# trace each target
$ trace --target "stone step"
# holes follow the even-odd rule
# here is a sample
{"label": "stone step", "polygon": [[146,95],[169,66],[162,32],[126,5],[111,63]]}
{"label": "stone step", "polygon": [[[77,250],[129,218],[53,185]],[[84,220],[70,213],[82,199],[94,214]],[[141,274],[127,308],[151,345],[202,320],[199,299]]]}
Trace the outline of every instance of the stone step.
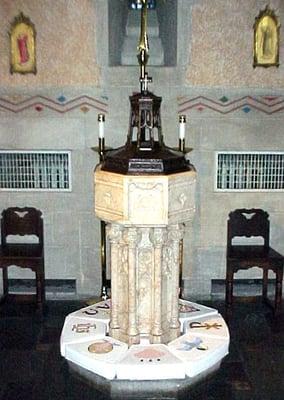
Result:
{"label": "stone step", "polygon": [[[137,38],[129,37],[125,37],[122,49],[121,60],[121,65],[138,65],[137,55],[138,53],[137,47],[138,43]],[[161,40],[159,37],[151,38],[150,43],[149,58],[148,65],[153,66],[159,66],[164,65],[164,52]]]}
{"label": "stone step", "polygon": [[[128,14],[128,18],[126,28],[126,36],[135,36],[138,43],[140,32],[140,12],[136,10],[129,10]],[[155,37],[159,37],[159,25],[156,10],[148,10],[147,27],[147,31],[149,38]]]}

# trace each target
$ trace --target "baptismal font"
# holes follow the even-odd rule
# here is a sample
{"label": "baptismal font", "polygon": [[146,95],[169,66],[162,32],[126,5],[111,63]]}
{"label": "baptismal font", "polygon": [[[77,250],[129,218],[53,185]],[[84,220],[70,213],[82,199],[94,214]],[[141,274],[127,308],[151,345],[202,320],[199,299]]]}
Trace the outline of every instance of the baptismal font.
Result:
{"label": "baptismal font", "polygon": [[95,212],[98,217],[107,222],[107,236],[110,242],[111,284],[112,308],[110,326],[110,335],[129,344],[139,344],[141,339],[154,343],[166,343],[180,335],[180,326],[178,315],[179,285],[179,245],[184,233],[184,223],[192,219],[195,208],[194,202],[196,173],[194,168],[185,158],[184,153],[169,148],[165,145],[162,132],[160,110],[161,98],[150,92],[147,87],[151,80],[146,71],[148,56],[148,43],[146,31],[147,0],[142,7],[141,33],[138,58],[140,66],[140,92],[129,97],[131,106],[129,128],[125,146],[104,152],[103,162],[95,171]]}
{"label": "baptismal font", "polygon": [[141,0],[141,31],[138,57],[140,68],[140,92],[130,96],[130,110],[129,127],[125,146],[110,150],[104,147],[104,117],[99,115],[99,146],[100,162],[95,171],[95,213],[102,221],[110,247],[109,255],[111,275],[111,297],[67,315],[61,337],[61,353],[68,361],[109,380],[138,380],[197,379],[218,367],[223,357],[228,353],[229,333],[225,322],[215,309],[180,299],[180,282],[181,248],[186,222],[192,220],[195,210],[196,172],[194,166],[185,158],[185,117],[180,115],[179,149],[172,149],[165,145],[162,131],[160,110],[161,98],[150,92],[148,87],[151,80],[146,70],[148,57],[147,18],[147,0]]}

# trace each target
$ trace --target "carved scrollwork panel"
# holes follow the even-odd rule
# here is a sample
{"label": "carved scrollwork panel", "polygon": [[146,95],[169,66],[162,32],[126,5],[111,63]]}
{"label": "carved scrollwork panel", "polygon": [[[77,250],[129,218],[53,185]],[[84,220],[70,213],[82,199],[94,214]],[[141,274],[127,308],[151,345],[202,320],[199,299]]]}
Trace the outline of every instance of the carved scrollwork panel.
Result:
{"label": "carved scrollwork panel", "polygon": [[128,215],[129,219],[132,223],[149,224],[153,224],[161,222],[159,221],[164,221],[167,214],[166,209],[165,194],[164,185],[161,183],[154,182],[156,183],[133,183],[135,182],[129,184]]}

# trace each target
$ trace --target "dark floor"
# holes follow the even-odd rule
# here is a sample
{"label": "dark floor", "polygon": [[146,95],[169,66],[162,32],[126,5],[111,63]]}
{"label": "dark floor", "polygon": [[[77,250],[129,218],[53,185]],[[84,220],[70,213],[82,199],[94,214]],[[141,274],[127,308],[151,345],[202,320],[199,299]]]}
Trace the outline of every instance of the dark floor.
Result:
{"label": "dark floor", "polygon": [[[81,307],[83,303],[67,301],[49,301],[43,320],[36,316],[32,306],[24,305],[3,305],[0,309],[0,400],[98,400],[110,398],[107,394],[103,394],[71,372],[66,361],[60,356],[59,347],[59,340],[65,316],[69,313]],[[188,390],[186,394],[180,395],[179,399],[197,400],[284,400],[284,315],[276,320],[271,319],[271,311],[260,303],[239,303],[235,305],[233,314],[228,322],[231,335],[230,353],[224,360],[220,369],[209,379]],[[224,316],[224,301],[215,301],[204,303],[218,309]],[[172,399],[171,395],[162,397],[158,394],[150,399],[163,398]]]}

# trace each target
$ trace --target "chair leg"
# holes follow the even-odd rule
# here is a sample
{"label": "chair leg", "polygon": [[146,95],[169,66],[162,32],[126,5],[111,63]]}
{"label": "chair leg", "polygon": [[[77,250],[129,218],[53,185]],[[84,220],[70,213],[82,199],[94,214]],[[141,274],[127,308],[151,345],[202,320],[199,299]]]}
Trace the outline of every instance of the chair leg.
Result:
{"label": "chair leg", "polygon": [[4,297],[8,295],[9,290],[8,285],[8,272],[7,268],[4,267],[3,270],[3,293]]}
{"label": "chair leg", "polygon": [[274,314],[277,315],[281,309],[282,303],[282,289],[283,273],[283,269],[279,269],[276,274],[276,278],[275,297],[275,305]]}
{"label": "chair leg", "polygon": [[36,271],[36,296],[37,306],[40,312],[41,311],[42,312],[43,311],[43,307],[45,300],[45,280],[44,271],[44,267],[43,265],[38,269]]}
{"label": "chair leg", "polygon": [[263,299],[266,300],[267,298],[268,282],[268,271],[267,269],[263,269],[263,274],[262,291]]}
{"label": "chair leg", "polygon": [[225,297],[226,306],[230,306],[232,305],[233,297],[233,275],[234,275],[233,271],[227,268],[226,279],[226,299]]}
{"label": "chair leg", "polygon": [[44,271],[43,269],[41,276],[41,301],[44,306],[44,304],[46,299],[45,288],[45,276]]}

